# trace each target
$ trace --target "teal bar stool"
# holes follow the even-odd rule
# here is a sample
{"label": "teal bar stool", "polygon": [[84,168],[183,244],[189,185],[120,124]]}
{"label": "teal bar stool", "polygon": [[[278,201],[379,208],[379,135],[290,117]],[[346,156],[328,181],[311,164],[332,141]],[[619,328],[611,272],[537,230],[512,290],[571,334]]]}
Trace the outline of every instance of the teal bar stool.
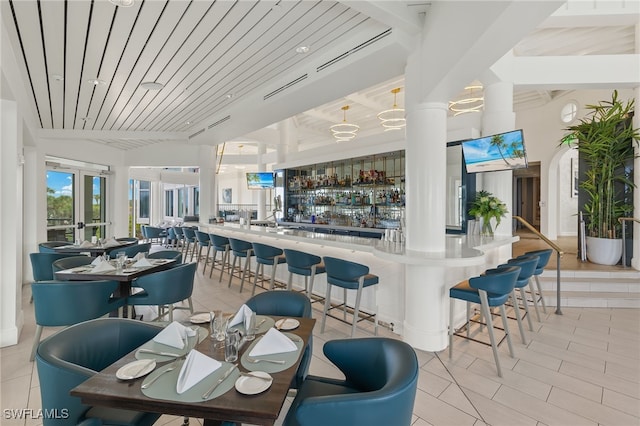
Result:
{"label": "teal bar stool", "polygon": [[252,245],[254,253],[256,257],[256,269],[253,289],[252,292],[252,297],[255,293],[258,280],[258,276],[261,270],[261,278],[264,282],[264,265],[268,265],[272,266],[270,284],[270,290],[274,290],[275,277],[278,264],[285,263],[286,259],[282,249],[269,245],[253,242]]}
{"label": "teal bar stool", "polygon": [[230,250],[230,246],[229,239],[226,237],[214,234],[209,234],[209,235],[213,249],[212,260],[212,265],[209,278],[211,278],[215,264],[218,251],[222,254],[222,258],[220,262],[221,268],[219,280],[221,282],[225,267],[230,267],[229,256]]}
{"label": "teal bar stool", "polygon": [[[195,234],[197,242],[198,251],[196,257],[196,265],[198,265],[200,260],[202,256],[202,250],[205,246],[207,249],[204,263],[203,272],[203,276],[205,273],[207,264],[210,250],[211,246],[211,241],[208,233],[203,232],[196,229]],[[195,246],[194,249],[195,252]]]}
{"label": "teal bar stool", "polygon": [[[321,328],[321,333],[324,333],[326,317],[331,309],[342,307],[344,321],[346,321],[347,303],[347,290],[357,290],[353,316],[351,336],[353,338],[359,321],[373,317],[375,324],[375,335],[378,335],[378,329],[377,306],[375,313],[367,315],[363,318],[359,318],[359,312],[362,290],[366,287],[377,285],[379,282],[379,277],[369,273],[369,268],[368,266],[332,257],[323,257],[327,275],[327,289]],[[343,303],[336,306],[331,306],[331,289],[333,285],[343,288]]]}
{"label": "teal bar stool", "polygon": [[[548,263],[553,252],[553,249],[544,249],[540,250],[530,251],[523,254],[526,256],[532,255],[540,257],[535,271],[533,275],[536,282],[537,292],[531,290],[531,295],[536,313],[538,321],[540,323],[540,317],[537,302],[541,302],[542,307],[545,314],[547,313],[546,304],[544,298],[542,294],[542,290],[540,282],[538,277],[543,273],[544,269]],[[533,290],[533,287],[530,288]]]}
{"label": "teal bar stool", "polygon": [[325,266],[322,262],[321,257],[300,251],[291,249],[284,249],[284,252],[289,273],[287,285],[287,290],[292,290],[292,279],[294,274],[304,276],[305,292],[307,293],[307,297],[313,302],[312,298],[314,281],[316,274],[321,274],[326,272]]}
{"label": "teal bar stool", "polygon": [[[245,260],[244,268],[242,269],[240,291],[241,293],[243,288],[245,277],[250,268],[251,257],[254,255],[253,251],[253,247],[250,242],[233,238],[229,238],[230,248],[233,255],[233,260],[230,267],[228,287],[230,288],[236,261],[236,260],[244,258]],[[241,266],[241,259],[238,265],[239,269]]]}
{"label": "teal bar stool", "polygon": [[175,234],[175,240],[176,248],[180,248],[181,252],[183,252],[185,247],[184,242],[184,236],[183,231],[181,227],[174,226],[172,229],[173,229],[173,233]]}
{"label": "teal bar stool", "polygon": [[[462,282],[451,288],[449,292],[450,300],[449,343],[449,357],[453,357],[453,339],[454,335],[484,344],[484,341],[471,337],[470,332],[471,319],[469,307],[471,303],[479,304],[481,308],[481,316],[485,318],[490,342],[492,348],[498,376],[502,377],[497,347],[506,337],[511,357],[514,357],[513,347],[508,327],[505,304],[509,298],[513,296],[513,291],[521,270],[520,266],[508,266],[489,270],[483,275],[471,278],[467,281]],[[455,299],[462,300],[467,303],[466,335],[454,330],[454,305]],[[500,342],[496,342],[492,318],[491,309],[499,306],[505,335]]]}
{"label": "teal bar stool", "polygon": [[511,259],[506,263],[509,265],[513,265],[521,267],[521,272],[516,282],[514,292],[519,290],[520,296],[520,301],[522,305],[521,309],[525,311],[523,318],[526,318],[528,322],[530,331],[533,331],[533,325],[530,316],[529,307],[526,295],[525,287],[529,286],[530,292],[533,292],[533,287],[531,278],[537,266],[539,260],[538,256],[533,256],[524,255]]}
{"label": "teal bar stool", "polygon": [[183,242],[185,243],[184,256],[184,260],[186,263],[186,258],[189,253],[190,248],[191,250],[191,255],[190,262],[193,261],[193,258],[195,250],[195,246],[197,242],[195,231],[192,227],[183,227]]}

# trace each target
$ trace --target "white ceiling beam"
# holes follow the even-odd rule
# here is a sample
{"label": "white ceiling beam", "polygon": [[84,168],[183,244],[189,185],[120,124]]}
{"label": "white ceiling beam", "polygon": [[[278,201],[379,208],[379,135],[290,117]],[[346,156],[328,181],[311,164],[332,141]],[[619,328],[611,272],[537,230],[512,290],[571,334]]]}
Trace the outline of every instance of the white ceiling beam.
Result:
{"label": "white ceiling beam", "polygon": [[37,136],[41,138],[52,139],[106,139],[137,140],[147,139],[160,140],[166,140],[180,142],[188,142],[188,133],[184,132],[152,132],[130,131],[118,131],[84,130],[40,129]]}
{"label": "white ceiling beam", "polygon": [[[344,0],[339,2],[365,15],[369,16],[379,22],[392,28],[408,32],[410,34],[418,34],[422,29],[424,17],[420,12],[419,8],[400,1],[373,1],[351,0]],[[425,1],[423,6],[427,7],[428,3]]]}
{"label": "white ceiling beam", "polygon": [[[540,90],[564,90],[635,87],[640,83],[640,54],[631,54],[627,55],[594,55],[567,57],[513,57],[514,81],[514,86],[519,89]],[[608,64],[604,68],[602,64]]]}
{"label": "white ceiling beam", "polygon": [[346,96],[346,100],[347,99],[376,111],[381,111],[389,108],[392,105],[390,104],[383,105],[368,97],[358,93],[357,93]]}
{"label": "white ceiling beam", "polygon": [[636,1],[623,1],[619,2],[611,1],[590,2],[574,0],[571,0],[562,6],[540,25],[540,28],[579,27],[595,27],[614,26],[637,25],[640,19],[640,2]]}

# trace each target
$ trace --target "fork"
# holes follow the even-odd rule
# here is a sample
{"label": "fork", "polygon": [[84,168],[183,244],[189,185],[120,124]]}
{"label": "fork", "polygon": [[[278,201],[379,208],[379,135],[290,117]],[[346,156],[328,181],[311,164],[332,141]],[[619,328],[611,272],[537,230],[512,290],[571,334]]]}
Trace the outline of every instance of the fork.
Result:
{"label": "fork", "polygon": [[259,359],[248,357],[247,356],[247,361],[251,363],[268,362],[276,364],[285,364],[285,361],[283,360],[279,360],[263,359]]}
{"label": "fork", "polygon": [[264,377],[257,375],[253,374],[250,372],[248,373],[244,372],[240,372],[240,375],[243,376],[248,377],[255,378],[266,381],[272,381],[273,379],[268,377]]}
{"label": "fork", "polygon": [[159,377],[166,373],[171,371],[175,369],[175,367],[170,367],[163,371],[151,380],[141,386],[142,389],[146,389],[152,385]]}

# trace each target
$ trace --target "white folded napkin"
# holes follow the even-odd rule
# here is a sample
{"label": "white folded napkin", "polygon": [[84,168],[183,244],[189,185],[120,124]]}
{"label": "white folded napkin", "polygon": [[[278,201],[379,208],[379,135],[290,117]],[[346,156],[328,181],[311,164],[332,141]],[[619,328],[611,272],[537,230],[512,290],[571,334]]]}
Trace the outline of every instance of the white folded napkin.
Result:
{"label": "white folded napkin", "polygon": [[296,351],[297,347],[295,343],[284,334],[274,328],[270,328],[264,336],[258,341],[250,352],[248,356],[259,356]]}
{"label": "white folded napkin", "polygon": [[139,259],[145,258],[145,253],[143,252],[138,252],[133,258],[134,261],[141,260]]}
{"label": "white folded napkin", "polygon": [[86,240],[79,245],[80,248],[90,248],[94,247],[94,244]]}
{"label": "white folded napkin", "polygon": [[246,325],[245,321],[248,320],[249,317],[252,312],[252,310],[245,304],[243,304],[239,309],[238,311],[229,323],[227,327],[232,327],[236,325],[241,324]]}
{"label": "white folded napkin", "polygon": [[116,238],[111,238],[111,239],[106,241],[103,245],[103,248],[107,248],[120,246],[122,244],[115,239]]}
{"label": "white folded napkin", "polygon": [[222,366],[220,362],[201,353],[195,350],[191,350],[187,356],[185,361],[179,373],[176,386],[176,390],[178,394],[182,394],[189,389]]}
{"label": "white folded napkin", "polygon": [[196,331],[175,321],[168,325],[151,340],[156,342],[180,349],[183,349],[185,344],[186,337],[192,337],[196,335]]}
{"label": "white folded napkin", "polygon": [[133,267],[149,267],[154,265],[152,264],[151,264],[149,260],[143,257],[143,258],[140,259],[133,264]]}
{"label": "white folded napkin", "polygon": [[91,265],[96,266],[105,261],[103,256],[97,256],[91,263]]}
{"label": "white folded napkin", "polygon": [[116,268],[107,261],[101,261],[100,263],[95,266],[92,270],[93,273],[102,272],[108,272],[116,270]]}

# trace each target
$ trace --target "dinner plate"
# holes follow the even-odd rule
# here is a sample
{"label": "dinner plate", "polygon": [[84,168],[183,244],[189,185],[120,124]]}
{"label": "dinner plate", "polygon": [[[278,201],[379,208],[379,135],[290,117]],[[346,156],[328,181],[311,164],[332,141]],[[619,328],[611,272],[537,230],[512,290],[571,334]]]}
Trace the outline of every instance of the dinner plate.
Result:
{"label": "dinner plate", "polygon": [[284,319],[281,319],[275,322],[275,325],[277,329],[286,331],[296,329],[300,324],[298,320],[293,318],[288,318]]}
{"label": "dinner plate", "polygon": [[189,319],[191,323],[196,324],[210,323],[211,314],[206,312],[204,313],[200,313],[192,315]]}
{"label": "dinner plate", "polygon": [[125,365],[118,369],[116,373],[116,377],[121,380],[130,380],[138,378],[144,376],[148,374],[154,370],[156,366],[156,360],[143,359],[131,362]]}
{"label": "dinner plate", "polygon": [[[249,375],[243,375],[238,378],[235,383],[235,387],[240,393],[248,395],[254,395],[263,392],[269,388],[273,381],[272,376],[265,372],[261,371],[254,371]],[[258,377],[251,377],[253,376],[260,376]]]}
{"label": "dinner plate", "polygon": [[135,268],[125,268],[127,269],[123,269],[123,273],[132,273],[137,272],[137,269]]}

